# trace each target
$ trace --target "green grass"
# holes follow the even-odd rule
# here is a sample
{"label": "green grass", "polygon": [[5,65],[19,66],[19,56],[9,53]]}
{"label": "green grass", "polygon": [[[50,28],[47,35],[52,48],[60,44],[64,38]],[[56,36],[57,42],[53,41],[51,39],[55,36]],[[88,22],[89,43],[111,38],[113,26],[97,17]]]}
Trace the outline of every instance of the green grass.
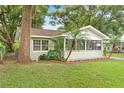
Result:
{"label": "green grass", "polygon": [[6,64],[0,65],[0,87],[23,87],[39,88],[38,87],[42,88],[46,87],[45,88],[51,87],[55,88],[59,87],[62,88],[66,87],[64,88],[70,87],[68,88],[77,87],[81,87],[79,88],[87,87],[91,88],[92,87],[124,87],[124,61],[117,61],[112,60],[114,61],[98,62],[91,62],[76,64],[66,64],[48,63],[49,64],[38,63],[26,65],[14,64]]}
{"label": "green grass", "polygon": [[124,58],[124,53],[112,53],[112,57],[115,57]]}

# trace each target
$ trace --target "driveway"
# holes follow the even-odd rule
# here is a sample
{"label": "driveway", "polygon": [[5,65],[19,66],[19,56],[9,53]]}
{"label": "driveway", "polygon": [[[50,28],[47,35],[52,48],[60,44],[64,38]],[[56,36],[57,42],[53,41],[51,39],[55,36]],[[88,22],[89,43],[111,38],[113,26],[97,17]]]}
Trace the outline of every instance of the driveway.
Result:
{"label": "driveway", "polygon": [[124,60],[124,58],[115,57],[111,57],[110,59],[119,60]]}

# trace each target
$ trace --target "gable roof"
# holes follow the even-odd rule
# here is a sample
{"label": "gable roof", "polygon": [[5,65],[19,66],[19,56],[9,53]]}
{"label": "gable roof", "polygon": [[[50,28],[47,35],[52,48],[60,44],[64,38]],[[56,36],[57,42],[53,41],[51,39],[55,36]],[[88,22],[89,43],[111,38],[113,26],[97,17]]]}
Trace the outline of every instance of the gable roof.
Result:
{"label": "gable roof", "polygon": [[33,28],[32,27],[30,35],[37,36],[54,36],[59,35],[63,33],[62,31],[54,30],[41,29],[37,29]]}
{"label": "gable roof", "polygon": [[80,30],[84,30],[88,29],[92,31],[105,39],[110,39],[110,38],[95,28],[93,26],[89,25],[87,26],[86,26],[80,29]]}

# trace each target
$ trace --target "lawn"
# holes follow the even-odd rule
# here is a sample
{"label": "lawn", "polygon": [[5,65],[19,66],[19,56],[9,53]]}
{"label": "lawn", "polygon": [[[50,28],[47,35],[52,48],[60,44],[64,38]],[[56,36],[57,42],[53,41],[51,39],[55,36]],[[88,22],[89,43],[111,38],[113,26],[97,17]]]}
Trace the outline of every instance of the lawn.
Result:
{"label": "lawn", "polygon": [[112,53],[112,57],[117,57],[124,58],[124,53]]}
{"label": "lawn", "polygon": [[51,87],[56,88],[69,88],[76,87],[85,88],[90,87],[88,88],[95,87],[95,88],[102,87],[124,87],[124,61],[118,61],[110,60],[112,61],[100,62],[91,62],[75,64],[66,64],[48,63],[36,63],[27,65],[15,64],[6,64],[0,65],[0,87],[20,87],[43,88],[47,88]]}

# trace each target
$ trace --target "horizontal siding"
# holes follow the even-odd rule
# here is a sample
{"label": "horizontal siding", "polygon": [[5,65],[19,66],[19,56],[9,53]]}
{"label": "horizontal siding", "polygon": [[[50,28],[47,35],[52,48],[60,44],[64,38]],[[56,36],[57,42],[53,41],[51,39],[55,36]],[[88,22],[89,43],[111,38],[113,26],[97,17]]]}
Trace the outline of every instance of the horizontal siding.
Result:
{"label": "horizontal siding", "polygon": [[[72,52],[68,60],[76,60],[85,59],[89,59],[101,57],[103,56],[103,52],[100,50],[81,50],[79,51],[72,51]],[[70,51],[65,51],[64,54],[64,58],[66,58],[68,56],[69,52]]]}

